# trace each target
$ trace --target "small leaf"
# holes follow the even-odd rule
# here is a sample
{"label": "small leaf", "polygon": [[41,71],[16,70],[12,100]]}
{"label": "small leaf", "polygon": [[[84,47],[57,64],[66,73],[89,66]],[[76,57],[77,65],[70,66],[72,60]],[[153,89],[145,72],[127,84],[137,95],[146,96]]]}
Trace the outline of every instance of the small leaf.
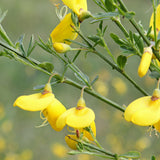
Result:
{"label": "small leaf", "polygon": [[123,69],[127,61],[127,57],[122,55],[120,55],[119,57],[118,55],[117,62],[118,66],[122,69]]}
{"label": "small leaf", "polygon": [[144,47],[143,43],[143,39],[138,35],[137,34],[133,34],[133,37],[136,44],[140,52],[143,53]]}
{"label": "small leaf", "polygon": [[110,35],[113,40],[118,44],[120,45],[120,46],[124,44],[124,43],[116,34],[112,33]]}
{"label": "small leaf", "polygon": [[105,0],[105,7],[106,7],[108,11],[112,12],[115,11],[116,7],[114,5],[115,1],[113,0]]}
{"label": "small leaf", "polygon": [[34,39],[34,35],[32,35],[30,39],[29,45],[27,51],[27,58],[29,56],[35,47]]}
{"label": "small leaf", "polygon": [[102,33],[103,24],[103,21],[100,21],[99,28]]}
{"label": "small leaf", "polygon": [[131,41],[133,42],[133,34],[130,30],[129,32],[129,36]]}
{"label": "small leaf", "polygon": [[104,44],[101,38],[102,37],[100,37],[96,35],[90,35],[92,36],[88,36],[88,40],[89,39],[98,44],[102,46],[104,46]]}
{"label": "small leaf", "polygon": [[23,42],[25,35],[23,35],[25,34],[21,35],[17,42],[18,45],[19,43],[19,47],[22,52],[23,55],[26,56],[26,53],[24,47]]}
{"label": "small leaf", "polygon": [[129,158],[136,159],[141,157],[139,156],[141,156],[139,152],[135,151],[130,151],[126,153],[119,156],[120,157]]}
{"label": "small leaf", "polygon": [[79,20],[77,16],[74,12],[71,12],[71,15],[72,21],[76,27],[79,27]]}
{"label": "small leaf", "polygon": [[3,14],[1,10],[0,9],[0,22],[1,24],[7,14],[8,11],[5,11]]}
{"label": "small leaf", "polygon": [[[110,19],[111,17],[115,17],[119,15],[119,13],[117,12],[106,12],[108,13],[104,12],[100,12],[92,15],[94,18],[95,19],[100,19],[98,20],[106,19]],[[91,21],[91,23],[92,23],[92,22]]]}
{"label": "small leaf", "polygon": [[3,28],[1,24],[0,25],[0,35],[3,39],[6,43],[7,41],[7,45],[8,44],[13,47],[14,47],[13,43],[12,42]]}
{"label": "small leaf", "polygon": [[48,62],[45,62],[38,64],[38,66],[48,71],[48,72],[52,72],[54,68],[53,64],[52,64]]}
{"label": "small leaf", "polygon": [[91,84],[92,85],[98,80],[99,76],[98,74],[92,81]]}

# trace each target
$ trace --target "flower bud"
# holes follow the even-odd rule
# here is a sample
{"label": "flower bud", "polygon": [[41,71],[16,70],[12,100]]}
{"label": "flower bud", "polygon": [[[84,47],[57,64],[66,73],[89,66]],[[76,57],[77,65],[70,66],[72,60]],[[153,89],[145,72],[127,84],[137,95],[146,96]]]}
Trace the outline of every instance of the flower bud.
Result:
{"label": "flower bud", "polygon": [[56,42],[54,43],[53,44],[53,48],[54,48],[56,52],[60,53],[64,53],[73,49],[70,47],[70,45],[64,43],[60,43]]}
{"label": "flower bud", "polygon": [[138,75],[141,77],[143,77],[147,72],[150,66],[151,61],[152,57],[152,53],[153,55],[151,47],[146,47],[145,49],[144,47],[144,52],[141,59],[140,64],[138,68]]}
{"label": "flower bud", "polygon": [[81,22],[86,19],[90,17],[91,17],[91,13],[88,11],[82,10],[81,12],[80,10],[80,15],[78,16],[79,22]]}

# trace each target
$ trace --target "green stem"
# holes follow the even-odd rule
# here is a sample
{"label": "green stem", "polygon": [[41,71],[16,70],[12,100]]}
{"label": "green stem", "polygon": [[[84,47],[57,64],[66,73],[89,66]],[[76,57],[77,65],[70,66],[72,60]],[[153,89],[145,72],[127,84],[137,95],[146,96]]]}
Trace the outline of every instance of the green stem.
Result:
{"label": "green stem", "polygon": [[[144,34],[140,27],[139,26],[136,22],[134,18],[129,19],[130,22],[135,28],[141,36],[147,45],[149,46],[152,44],[150,42]],[[128,12],[128,10],[126,6],[125,6],[123,1],[121,0],[117,0],[121,6],[122,9],[126,12]]]}
{"label": "green stem", "polygon": [[117,154],[112,153],[103,149],[104,148],[100,148],[91,144],[84,142],[82,142],[84,146],[86,146],[97,151],[109,156],[114,157],[116,160]]}
{"label": "green stem", "polygon": [[112,59],[114,62],[115,64],[116,62],[116,60],[110,51],[103,37],[101,37],[102,42],[103,40],[104,47],[109,55]]}
{"label": "green stem", "polygon": [[154,35],[154,40],[156,44],[157,41],[157,35],[156,22],[156,15],[157,5],[156,5],[154,0],[152,0],[153,10],[153,17],[154,15],[153,19],[153,23]]}
{"label": "green stem", "polygon": [[130,75],[128,75],[122,70],[107,59],[104,55],[99,52],[95,51],[96,54],[106,62],[114,69],[115,69],[120,73],[130,82],[131,82],[131,85],[132,83],[135,87],[136,88],[140,91],[143,95],[148,96],[148,93],[142,88],[133,80],[131,80],[133,79],[128,76]]}
{"label": "green stem", "polygon": [[129,35],[127,31],[121,23],[119,17],[113,17],[110,19],[114,22],[116,22],[114,23],[118,26],[125,36],[127,39],[129,36]]}

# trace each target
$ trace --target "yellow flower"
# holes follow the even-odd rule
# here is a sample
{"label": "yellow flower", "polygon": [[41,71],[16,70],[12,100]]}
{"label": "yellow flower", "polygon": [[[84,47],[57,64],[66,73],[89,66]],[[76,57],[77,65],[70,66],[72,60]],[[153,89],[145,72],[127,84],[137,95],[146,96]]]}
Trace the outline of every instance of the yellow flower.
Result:
{"label": "yellow flower", "polygon": [[151,47],[146,47],[145,49],[144,47],[144,52],[141,59],[138,69],[138,74],[141,78],[142,76],[143,78],[144,74],[145,76],[150,66],[151,61],[153,53],[152,54],[152,50]]}
{"label": "yellow flower", "polygon": [[62,0],[65,5],[67,6],[74,12],[79,16],[80,15],[82,11],[87,11],[87,1],[85,0]]}
{"label": "yellow flower", "polygon": [[92,122],[93,122],[95,118],[95,114],[94,114],[93,110],[87,107],[86,107],[84,99],[81,97],[77,104],[77,107],[71,108],[69,109],[60,116],[59,117],[57,120],[56,125],[58,128],[62,128],[66,125],[70,126],[70,127],[79,129],[80,128],[84,128],[90,126]]}
{"label": "yellow flower", "polygon": [[17,106],[25,110],[30,111],[42,111],[45,117],[45,120],[41,126],[42,126],[48,121],[54,130],[59,131],[63,129],[63,126],[62,128],[58,127],[56,127],[56,121],[59,116],[64,112],[66,111],[66,109],[62,103],[56,99],[53,93],[52,92],[51,86],[49,82],[45,85],[44,91],[41,93],[39,93],[28,95],[18,97],[14,103],[14,106]]}
{"label": "yellow flower", "polygon": [[130,121],[138,125],[143,126],[148,126],[152,125],[156,127],[156,128],[160,127],[158,122],[160,121],[160,91],[159,89],[155,89],[152,96],[147,96],[136,99],[136,100],[129,104],[125,111],[124,116],[124,118],[128,121]]}
{"label": "yellow flower", "polygon": [[14,103],[13,106],[17,106],[21,108],[22,109],[29,111],[40,111],[44,109],[52,102],[55,97],[53,93],[52,94],[52,90],[49,83],[47,84],[46,85],[44,91],[41,93],[37,93],[29,95],[24,95],[17,98]]}
{"label": "yellow flower", "polygon": [[54,43],[53,44],[53,48],[54,48],[56,52],[60,53],[64,53],[73,49],[70,47],[70,45],[63,43],[56,42]]}
{"label": "yellow flower", "polygon": [[[157,7],[156,21],[156,25],[157,33],[157,35],[160,30],[160,3]],[[154,29],[153,30],[154,18],[154,14],[152,13],[150,21],[150,26],[152,26],[152,32]]]}
{"label": "yellow flower", "polygon": [[70,44],[71,42],[66,41],[66,39],[70,39],[72,40],[76,39],[78,35],[74,30],[72,27],[73,26],[75,26],[72,21],[71,14],[72,13],[67,14],[64,18],[56,27],[52,32],[50,35],[52,40],[53,45],[55,42],[62,43]]}
{"label": "yellow flower", "polygon": [[54,130],[59,131],[63,129],[63,127],[61,128],[56,127],[56,123],[57,119],[60,115],[66,111],[66,109],[63,104],[59,102],[55,97],[54,99],[47,107],[47,108],[43,110],[43,113],[44,115],[47,119],[51,126]]}
{"label": "yellow flower", "polygon": [[[77,148],[77,146],[78,142],[76,140],[82,141],[80,140],[88,141],[88,140],[92,141],[94,140],[92,136],[89,132],[84,129],[77,129],[76,132],[76,134],[72,134],[65,136],[65,140],[67,144],[71,149],[76,150]],[[96,129],[95,122],[93,121],[90,126],[93,133],[94,137],[96,137]],[[82,132],[83,136],[81,138],[80,135]]]}

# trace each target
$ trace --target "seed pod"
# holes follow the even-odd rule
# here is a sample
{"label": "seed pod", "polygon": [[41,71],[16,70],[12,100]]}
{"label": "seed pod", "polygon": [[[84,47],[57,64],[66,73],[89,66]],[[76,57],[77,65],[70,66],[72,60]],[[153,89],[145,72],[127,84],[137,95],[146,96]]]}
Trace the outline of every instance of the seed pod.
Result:
{"label": "seed pod", "polygon": [[138,68],[138,74],[141,78],[142,76],[143,78],[144,74],[145,76],[149,68],[151,61],[153,52],[152,54],[152,50],[151,47],[146,47],[145,49],[144,47],[144,52],[141,59],[140,64]]}

